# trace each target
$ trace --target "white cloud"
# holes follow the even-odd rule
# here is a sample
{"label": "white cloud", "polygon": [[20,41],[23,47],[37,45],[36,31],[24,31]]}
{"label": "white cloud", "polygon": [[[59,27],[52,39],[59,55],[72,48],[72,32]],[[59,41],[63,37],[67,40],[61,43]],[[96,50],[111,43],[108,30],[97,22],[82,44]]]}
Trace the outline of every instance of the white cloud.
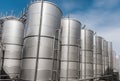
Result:
{"label": "white cloud", "polygon": [[113,47],[114,49],[117,53],[118,54],[120,55],[119,52],[120,54],[120,49],[119,51],[120,47],[120,27],[115,27],[117,28],[112,27],[114,28],[107,28],[103,30],[99,31],[98,32],[99,35],[104,37],[106,40],[114,42],[113,43]]}
{"label": "white cloud", "polygon": [[62,5],[64,9],[65,7],[65,10],[69,10],[67,11],[72,10],[76,8],[76,5],[72,2],[70,0],[69,4],[68,2],[63,2]]}
{"label": "white cloud", "polygon": [[[70,16],[75,18],[79,20],[80,20],[80,21],[82,24],[83,26],[84,24],[88,27],[86,28],[89,28],[95,31],[96,33],[97,31],[97,34],[105,38],[106,40],[114,42],[113,43],[114,48],[116,51],[118,55],[120,52],[120,35],[119,37],[120,33],[120,15],[119,17],[120,11],[118,10],[113,10],[115,11],[111,10],[111,9],[115,8],[118,4],[119,6],[120,0],[94,0],[93,5],[88,11],[84,12],[79,11],[73,12],[70,14]],[[69,2],[66,3],[66,1],[63,5],[63,6],[66,10],[75,9],[77,6],[78,8],[78,6],[71,2],[67,3]]]}
{"label": "white cloud", "polygon": [[120,0],[94,0],[94,6],[97,7],[112,8],[116,6],[119,5]]}
{"label": "white cloud", "polygon": [[72,13],[72,14],[71,16],[76,18],[80,20],[82,24],[86,24],[87,26],[87,28],[89,28],[95,31],[96,33],[97,31],[97,34],[105,38],[106,40],[114,42],[113,43],[114,48],[118,54],[119,52],[120,54],[120,49],[119,51],[120,47],[120,15],[119,17],[120,11],[113,12],[109,11],[104,11],[92,9],[91,10],[85,13],[82,13],[78,11],[79,12]]}

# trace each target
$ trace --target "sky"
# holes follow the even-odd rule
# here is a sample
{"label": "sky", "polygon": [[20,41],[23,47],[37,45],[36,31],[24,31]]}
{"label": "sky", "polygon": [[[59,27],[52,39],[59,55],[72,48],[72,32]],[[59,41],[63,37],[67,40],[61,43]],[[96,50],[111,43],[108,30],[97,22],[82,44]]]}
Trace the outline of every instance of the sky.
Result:
{"label": "sky", "polygon": [[[77,19],[82,23],[82,26],[85,25],[87,26],[85,27],[93,30],[98,33],[96,34],[100,36],[101,36],[107,40],[113,42],[113,47],[116,52],[116,53],[120,55],[120,4],[120,0],[48,0],[46,1],[50,1],[54,3],[59,7],[60,7],[63,13],[63,16],[66,17],[69,15],[69,16]],[[19,16],[22,10],[23,11],[26,7],[31,1],[32,0],[0,0],[0,13],[1,11],[3,15],[10,15],[11,13],[15,15],[15,16]]]}

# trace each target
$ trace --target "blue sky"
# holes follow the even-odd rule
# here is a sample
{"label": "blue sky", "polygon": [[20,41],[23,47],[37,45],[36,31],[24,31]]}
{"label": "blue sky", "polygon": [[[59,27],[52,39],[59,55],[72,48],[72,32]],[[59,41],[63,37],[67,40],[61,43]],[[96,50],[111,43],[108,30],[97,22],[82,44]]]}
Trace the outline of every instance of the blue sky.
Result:
{"label": "blue sky", "polygon": [[[70,15],[70,16],[75,18],[79,20],[82,24],[82,25],[86,24],[84,25],[98,33],[96,34],[99,35],[105,38],[106,40],[111,41],[113,42],[113,46],[115,50],[117,53],[118,55],[120,52],[120,4],[120,0],[47,0],[53,2],[59,7],[62,9],[64,15],[62,16],[66,16]],[[5,15],[7,11],[9,15],[11,11],[14,10],[14,15],[20,15],[20,12],[29,4],[30,0],[0,0],[0,12],[1,12]]]}

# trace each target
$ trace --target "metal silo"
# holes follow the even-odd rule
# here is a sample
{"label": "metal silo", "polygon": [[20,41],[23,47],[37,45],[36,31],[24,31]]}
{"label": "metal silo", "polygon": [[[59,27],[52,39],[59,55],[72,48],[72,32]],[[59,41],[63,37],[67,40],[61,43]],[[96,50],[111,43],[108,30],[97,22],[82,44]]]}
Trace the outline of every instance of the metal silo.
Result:
{"label": "metal silo", "polygon": [[7,17],[3,24],[2,40],[2,43],[4,52],[4,56],[3,59],[4,57],[3,68],[4,72],[11,78],[14,78],[19,77],[20,71],[20,65],[22,50],[23,36],[24,32],[23,34],[24,28],[23,23],[20,22],[22,21],[17,21],[19,20],[15,18],[11,18],[7,19]]}
{"label": "metal silo", "polygon": [[60,27],[61,18],[62,14],[61,10],[55,5],[53,3],[45,1],[44,2],[39,1],[33,2],[29,7],[27,13],[27,23],[26,27],[27,29],[26,34],[24,40],[23,57],[22,62],[22,66],[21,79],[24,81],[42,81],[57,80],[58,70],[59,67],[56,66],[58,62],[57,61],[57,55],[56,50],[57,52],[56,44],[54,44],[58,42],[57,32]]}
{"label": "metal silo", "polygon": [[91,77],[93,77],[93,38],[94,32],[92,30],[86,29],[82,29],[81,32],[81,52],[82,50],[81,57],[81,68],[82,66],[81,71],[81,79],[85,79]]}
{"label": "metal silo", "polygon": [[94,77],[98,77],[102,75],[102,37],[98,36],[95,36],[94,45],[95,43],[94,52]]}
{"label": "metal silo", "polygon": [[61,59],[60,74],[60,81],[73,81],[77,79],[79,79],[80,75],[80,39],[81,23],[77,20],[70,18],[63,18],[61,21],[61,31],[62,29],[61,33],[62,31],[61,38]]}
{"label": "metal silo", "polygon": [[2,20],[0,20],[0,41],[1,43],[2,35]]}
{"label": "metal silo", "polygon": [[1,72],[2,60],[2,48],[1,43],[2,31],[2,24],[0,20],[0,72]]}
{"label": "metal silo", "polygon": [[109,67],[108,69],[109,64],[108,53],[108,42],[107,41],[103,39],[102,49],[102,53],[103,65],[103,74],[108,74],[108,73]]}
{"label": "metal silo", "polygon": [[0,43],[0,73],[1,75],[2,65],[2,57],[3,53],[2,52],[2,47]]}
{"label": "metal silo", "polygon": [[109,66],[110,74],[113,70],[113,60],[112,47],[112,42],[108,42],[108,50],[109,62]]}

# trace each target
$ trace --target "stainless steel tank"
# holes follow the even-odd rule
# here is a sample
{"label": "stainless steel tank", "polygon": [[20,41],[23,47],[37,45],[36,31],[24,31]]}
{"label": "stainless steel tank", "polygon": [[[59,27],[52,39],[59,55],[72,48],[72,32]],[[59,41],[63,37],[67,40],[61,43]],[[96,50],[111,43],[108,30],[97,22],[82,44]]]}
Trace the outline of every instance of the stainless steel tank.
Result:
{"label": "stainless steel tank", "polygon": [[104,76],[105,73],[105,61],[104,48],[104,41],[105,41],[103,37],[102,42],[102,68],[103,72],[102,70]]}
{"label": "stainless steel tank", "polygon": [[0,19],[0,41],[1,43],[2,35],[2,21]]}
{"label": "stainless steel tank", "polygon": [[93,77],[93,38],[94,32],[92,30],[86,29],[82,29],[81,32],[81,52],[82,50],[81,57],[81,79],[85,79],[91,77]]}
{"label": "stainless steel tank", "polygon": [[2,46],[0,44],[0,73],[2,69],[2,54],[3,56],[2,50]]}
{"label": "stainless steel tank", "polygon": [[103,74],[108,74],[109,68],[108,69],[109,64],[108,53],[108,42],[107,41],[103,39],[102,52],[103,64]]}
{"label": "stainless steel tank", "polygon": [[80,75],[80,39],[81,23],[77,20],[70,18],[63,18],[61,21],[61,31],[62,29],[61,33],[62,31],[61,38],[61,59],[60,74],[60,81],[73,81],[77,79],[79,79]]}
{"label": "stainless steel tank", "polygon": [[109,66],[110,74],[113,70],[113,60],[112,47],[112,42],[108,42],[108,50],[109,62]]}
{"label": "stainless steel tank", "polygon": [[114,50],[112,51],[113,55],[113,72],[116,72],[117,65],[116,67],[117,63],[116,65],[117,60],[116,59],[116,55],[117,55],[115,51]]}
{"label": "stainless steel tank", "polygon": [[29,7],[27,13],[27,24],[26,34],[24,40],[23,56],[22,63],[21,79],[24,81],[46,81],[59,79],[57,77],[58,72],[57,71],[58,68],[56,67],[57,63],[56,64],[57,58],[57,56],[55,50],[55,42],[59,41],[58,40],[58,37],[56,37],[57,28],[58,30],[60,27],[61,18],[62,14],[61,10],[55,5],[53,3],[45,1],[43,3],[40,1],[35,1],[37,2],[33,2]]}
{"label": "stainless steel tank", "polygon": [[94,77],[98,77],[102,75],[102,37],[98,36],[95,36],[94,43],[94,47],[95,45],[94,50]]}
{"label": "stainless steel tank", "polygon": [[2,24],[0,20],[0,72],[1,72],[2,60],[2,48],[1,43],[2,31]]}
{"label": "stainless steel tank", "polygon": [[2,39],[2,43],[4,51],[4,58],[3,69],[10,78],[14,78],[19,77],[20,71],[20,64],[22,51],[23,37],[24,32],[23,34],[24,28],[23,23],[22,23],[16,19],[7,19],[9,20],[5,20],[3,24],[3,30]]}

